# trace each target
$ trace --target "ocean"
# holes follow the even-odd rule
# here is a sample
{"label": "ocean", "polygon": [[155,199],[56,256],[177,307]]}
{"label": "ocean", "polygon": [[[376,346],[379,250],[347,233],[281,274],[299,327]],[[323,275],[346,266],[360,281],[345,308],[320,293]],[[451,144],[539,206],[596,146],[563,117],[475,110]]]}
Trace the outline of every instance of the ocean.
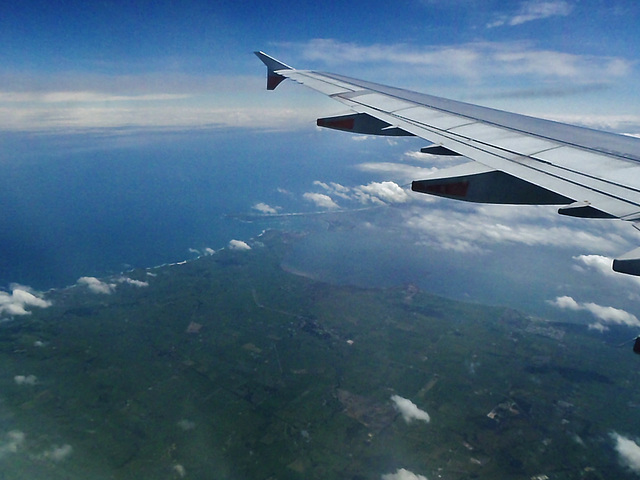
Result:
{"label": "ocean", "polygon": [[[343,199],[330,183],[353,187],[391,180],[401,185],[408,179],[403,166],[412,167],[407,152],[420,150],[421,140],[380,138],[356,141],[359,137],[310,127],[288,132],[242,129],[210,129],[187,132],[105,131],[70,135],[3,133],[0,140],[0,290],[9,290],[13,282],[40,290],[70,286],[83,276],[103,277],[136,268],[144,268],[196,258],[207,249],[220,250],[233,239],[247,241],[268,228],[311,233],[294,245],[283,266],[300,274],[336,284],[379,287],[413,284],[433,293],[456,299],[510,307],[546,317],[562,317],[567,315],[548,302],[564,294],[609,306],[615,297],[615,308],[635,309],[634,298],[622,295],[607,277],[593,274],[584,283],[584,270],[575,267],[577,255],[606,252],[592,245],[547,247],[538,243],[500,242],[488,248],[485,242],[469,253],[433,247],[441,238],[430,234],[428,220],[418,230],[407,223],[432,208],[448,216],[460,208],[464,222],[471,222],[478,211],[463,202],[421,203],[414,193],[410,203],[385,206]],[[341,207],[333,210],[318,206],[304,195],[312,192],[316,195],[328,193]],[[575,228],[606,232],[609,224],[576,220]],[[549,209],[544,218],[545,228],[554,228],[553,222],[573,226]],[[486,217],[488,222],[500,222],[504,229],[512,228],[514,220]],[[277,216],[265,216],[255,207],[260,204],[278,212]],[[525,207],[504,207],[506,214],[531,212]],[[457,230],[465,231],[464,223],[451,222],[453,241]]]}
{"label": "ocean", "polygon": [[[13,282],[43,290],[73,284],[80,276],[102,276],[137,267],[146,267],[193,258],[206,248],[220,249],[232,239],[246,240],[257,235],[264,229],[291,226],[292,218],[244,221],[242,215],[259,213],[253,206],[262,202],[283,212],[310,212],[318,209],[301,197],[304,192],[318,189],[312,182],[339,179],[347,184],[371,181],[372,175],[352,168],[370,154],[348,136],[338,134],[331,138],[331,150],[314,147],[324,133],[312,129],[296,132],[273,132],[231,129],[213,129],[191,132],[98,132],[70,135],[3,133],[0,137],[0,225],[0,288],[7,288]],[[381,156],[395,147],[387,146],[373,154]]]}

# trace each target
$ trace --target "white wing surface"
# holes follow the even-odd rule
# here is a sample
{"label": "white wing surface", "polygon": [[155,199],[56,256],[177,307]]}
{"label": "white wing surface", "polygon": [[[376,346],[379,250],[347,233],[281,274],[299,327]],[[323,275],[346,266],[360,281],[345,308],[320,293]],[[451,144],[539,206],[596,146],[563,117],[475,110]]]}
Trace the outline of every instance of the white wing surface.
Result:
{"label": "white wing surface", "polygon": [[[369,82],[335,74],[295,69],[261,52],[254,52],[268,68],[268,89],[273,90],[287,77],[349,106],[356,113],[317,120],[320,126],[359,133],[386,135],[411,135],[426,139],[435,145],[422,150],[431,153],[461,155],[474,161],[438,173],[423,180],[414,181],[411,188],[415,191],[475,202],[525,204],[561,204],[560,214],[590,218],[616,218],[633,222],[640,221],[640,139],[502,111]],[[614,261],[613,268],[618,272],[640,275],[640,248]]]}

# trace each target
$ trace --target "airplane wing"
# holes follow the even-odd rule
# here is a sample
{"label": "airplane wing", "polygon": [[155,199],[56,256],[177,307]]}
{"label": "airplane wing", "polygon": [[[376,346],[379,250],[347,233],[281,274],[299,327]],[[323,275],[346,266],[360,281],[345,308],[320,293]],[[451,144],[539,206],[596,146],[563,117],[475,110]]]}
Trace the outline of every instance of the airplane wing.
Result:
{"label": "airplane wing", "polygon": [[[295,69],[261,52],[254,52],[267,67],[267,89],[274,90],[286,77],[320,92],[350,107],[356,113],[319,119],[319,126],[363,134],[417,136],[434,144],[421,150],[427,153],[463,156],[474,161],[441,171],[425,179],[412,182],[412,190],[462,200],[485,203],[562,205],[558,213],[571,216],[589,218],[617,218],[635,223],[640,221],[640,139],[502,111],[383,85],[330,73]],[[613,261],[613,270],[623,273],[640,276],[640,247]]]}

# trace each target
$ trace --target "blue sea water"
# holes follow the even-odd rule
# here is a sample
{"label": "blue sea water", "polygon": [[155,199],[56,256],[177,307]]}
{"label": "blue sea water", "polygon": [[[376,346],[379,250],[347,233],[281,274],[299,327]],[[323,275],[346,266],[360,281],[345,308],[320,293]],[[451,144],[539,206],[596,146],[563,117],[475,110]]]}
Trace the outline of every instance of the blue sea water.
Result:
{"label": "blue sea water", "polygon": [[[358,169],[361,163],[397,162],[407,150],[418,150],[421,144],[416,139],[357,141],[351,135],[309,128],[291,133],[245,129],[213,129],[185,132],[106,131],[71,135],[0,133],[0,290],[7,290],[13,282],[43,290],[74,284],[80,276],[102,276],[194,258],[206,248],[221,249],[232,239],[247,241],[269,228],[311,232],[293,248],[285,261],[285,268],[327,282],[377,287],[413,284],[433,293],[464,300],[503,305],[546,316],[565,314],[548,303],[560,295],[574,295],[608,306],[614,294],[617,308],[635,308],[632,301],[611,290],[617,285],[592,276],[587,284],[572,266],[572,257],[585,251],[502,244],[489,254],[472,255],[430,248],[417,241],[403,222],[402,205],[362,211],[359,202],[336,201],[356,211],[321,215],[285,216],[290,213],[311,213],[321,210],[303,197],[305,192],[324,192],[314,181],[337,182],[350,187],[388,180],[400,181],[388,172]],[[253,207],[260,202],[278,208],[284,216],[263,218]]]}
{"label": "blue sea water", "polygon": [[[192,258],[195,254],[189,249],[222,248],[232,239],[247,240],[266,228],[279,226],[273,222],[242,222],[232,215],[252,213],[252,206],[260,202],[282,207],[282,211],[313,211],[315,206],[302,200],[302,193],[313,189],[313,180],[333,181],[338,177],[348,183],[371,181],[371,176],[352,168],[367,153],[347,136],[333,137],[331,153],[314,147],[322,133],[314,129],[298,132],[269,132],[241,129],[213,129],[193,132],[101,132],[68,135],[3,133],[0,140],[0,289],[14,282],[44,289],[72,284],[82,275],[100,276],[138,267],[145,267]],[[383,147],[378,155],[386,154]]]}

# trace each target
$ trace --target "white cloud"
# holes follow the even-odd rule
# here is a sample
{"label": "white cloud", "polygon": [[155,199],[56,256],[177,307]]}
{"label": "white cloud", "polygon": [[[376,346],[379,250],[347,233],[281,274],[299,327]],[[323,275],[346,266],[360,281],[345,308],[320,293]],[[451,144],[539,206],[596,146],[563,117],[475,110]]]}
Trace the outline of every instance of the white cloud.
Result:
{"label": "white cloud", "polygon": [[429,480],[425,476],[417,474],[403,468],[399,468],[395,473],[384,474],[381,476],[382,480]]}
{"label": "white cloud", "polygon": [[377,205],[398,204],[410,202],[411,198],[403,188],[394,182],[389,181],[379,182],[372,182],[366,185],[362,185],[355,187],[347,187],[338,183],[333,182],[327,183],[319,181],[314,181],[313,184],[325,190],[328,194],[312,193],[308,193],[303,196],[308,200],[313,202],[317,205],[326,208],[339,208],[339,206],[331,197],[338,197],[344,200],[352,201],[356,201],[363,204],[373,204]]}
{"label": "white cloud", "polygon": [[332,198],[324,194],[307,192],[303,195],[304,199],[313,203],[317,206],[321,208],[334,209],[339,209],[340,207]]}
{"label": "white cloud", "polygon": [[252,208],[264,214],[271,214],[269,215],[277,214],[281,207],[273,207],[265,203],[261,202],[256,204],[252,206]]}
{"label": "white cloud", "polygon": [[575,311],[583,309],[572,297],[566,296],[556,297],[556,300],[550,302],[555,306],[561,309],[567,309]]}
{"label": "white cloud", "polygon": [[14,382],[18,385],[27,385],[32,386],[36,384],[37,382],[37,377],[34,375],[18,375],[14,376]]}
{"label": "white cloud", "polygon": [[[505,244],[584,249],[585,245],[605,251],[625,251],[629,245],[619,234],[614,223],[607,223],[608,229],[597,229],[602,225],[591,225],[583,220],[569,219],[556,215],[554,207],[481,205],[445,200],[434,201],[428,208],[416,207],[403,211],[406,226],[420,237],[419,242],[436,248],[472,253],[480,253],[501,244]],[[419,198],[430,196],[415,194]],[[590,227],[594,228],[593,232],[588,231]]]}
{"label": "white cloud", "polygon": [[72,454],[73,450],[72,446],[68,444],[65,444],[61,446],[53,445],[50,449],[46,450],[42,453],[41,458],[42,458],[56,462],[62,461],[69,457]]}
{"label": "white cloud", "polygon": [[502,16],[487,25],[488,29],[505,25],[514,26],[536,20],[559,16],[567,16],[572,12],[573,6],[567,2],[562,0],[558,1],[547,1],[531,0],[522,3],[517,13],[510,17]]}
{"label": "white cloud", "polygon": [[137,280],[126,277],[121,277],[117,279],[117,282],[121,283],[125,283],[133,286],[140,287],[148,287],[150,283],[143,281]]}
{"label": "white cloud", "polygon": [[77,280],[78,285],[87,286],[90,291],[94,293],[101,294],[110,294],[114,292],[117,284],[103,282],[98,279],[94,277],[82,277]]}
{"label": "white cloud", "polygon": [[637,286],[640,286],[640,277],[618,273],[612,269],[613,258],[600,255],[579,255],[572,258],[581,265],[575,268],[584,272],[583,265],[595,271],[599,274],[611,279],[615,280],[622,284],[624,283],[633,287],[635,291]]}
{"label": "white cloud", "polygon": [[234,239],[229,242],[228,246],[230,250],[236,250],[240,251],[247,250],[251,250],[251,247],[245,242],[240,240],[236,240]]}
{"label": "white cloud", "polygon": [[410,423],[414,420],[419,420],[427,422],[430,422],[430,417],[427,412],[420,409],[410,400],[402,397],[398,395],[394,395],[390,398],[394,403],[395,408],[399,411],[406,423]]}
{"label": "white cloud", "polygon": [[[0,130],[19,131],[77,130],[121,127],[167,129],[190,129],[220,127],[286,128],[291,131],[292,125],[303,125],[309,114],[293,100],[285,98],[264,101],[264,80],[257,75],[245,76],[216,76],[162,73],[119,76],[62,72],[41,77],[28,74],[0,75]],[[237,92],[252,92],[254,96],[248,95],[240,96]],[[259,95],[264,106],[255,106]],[[210,85],[217,85],[213,91]]]}
{"label": "white cloud", "polygon": [[[322,62],[331,66],[346,64],[351,65],[358,64],[394,66],[402,65],[406,74],[435,75],[441,78],[454,76],[470,79],[495,78],[495,72],[500,72],[501,77],[525,75],[529,77],[571,78],[582,83],[592,83],[627,75],[632,72],[633,62],[620,57],[571,54],[559,51],[536,49],[524,42],[478,42],[456,45],[437,45],[382,44],[364,45],[342,42],[332,39],[316,39],[303,43],[289,43],[282,46],[298,50],[300,55],[305,59]],[[541,13],[545,8],[539,7]]]}
{"label": "white cloud", "polygon": [[0,291],[0,315],[26,315],[30,313],[27,309],[29,307],[48,308],[52,303],[42,298],[30,289],[31,288],[15,284],[17,285],[12,285],[12,291],[11,293]]}
{"label": "white cloud", "polygon": [[135,280],[131,278],[124,278],[120,280],[117,281],[125,283],[129,285],[133,285],[135,287],[147,287],[149,286],[149,282],[144,282],[141,280]]}
{"label": "white cloud", "polygon": [[5,436],[4,440],[0,442],[0,460],[8,454],[18,452],[19,448],[24,444],[26,436],[22,431],[17,430],[13,430],[8,432]]}
{"label": "white cloud", "polygon": [[350,193],[352,189],[335,182],[331,182],[328,184],[317,180],[313,182],[313,185],[320,187],[329,193],[329,194],[337,196],[341,198],[349,200],[353,199]]}
{"label": "white cloud", "polygon": [[367,185],[361,186],[356,189],[365,195],[368,201],[375,201],[376,198],[380,203],[404,203],[409,202],[410,198],[406,191],[394,182],[388,181],[382,182],[372,182]]}
{"label": "white cloud", "polygon": [[600,273],[607,276],[614,276],[618,275],[612,270],[612,259],[608,257],[600,255],[579,255],[572,258],[580,263],[584,264],[584,265],[594,269]]}
{"label": "white cloud", "polygon": [[86,91],[51,91],[49,92],[0,92],[0,102],[15,103],[35,102],[46,103],[83,103],[106,102],[128,102],[135,101],[139,102],[175,100],[189,98],[188,94],[158,94],[136,95],[116,95],[107,93]]}
{"label": "white cloud", "polygon": [[612,431],[611,436],[615,443],[614,447],[619,456],[620,461],[624,466],[637,473],[640,473],[640,445],[629,438]]}
{"label": "white cloud", "polygon": [[566,309],[574,311],[587,311],[597,318],[598,322],[589,326],[589,328],[601,331],[607,330],[606,324],[621,325],[632,327],[636,327],[640,326],[640,320],[634,315],[624,310],[615,308],[610,306],[602,306],[591,302],[581,303],[575,301],[572,297],[566,296],[561,296],[550,302],[549,303],[561,309]]}

